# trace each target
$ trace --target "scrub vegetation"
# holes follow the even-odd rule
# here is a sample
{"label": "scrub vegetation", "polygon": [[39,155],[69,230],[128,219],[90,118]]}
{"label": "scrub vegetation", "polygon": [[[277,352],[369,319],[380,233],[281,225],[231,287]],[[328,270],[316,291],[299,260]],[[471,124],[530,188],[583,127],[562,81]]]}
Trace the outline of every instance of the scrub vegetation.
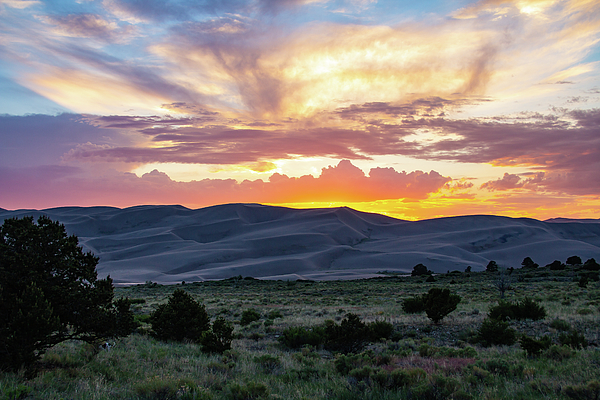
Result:
{"label": "scrub vegetation", "polygon": [[[15,254],[39,254],[18,252],[11,235],[4,234],[1,263],[4,323],[0,338],[3,361],[0,376],[0,399],[431,399],[598,399],[600,395],[600,288],[597,262],[574,257],[540,267],[529,258],[519,269],[490,269],[483,272],[453,271],[431,277],[430,273],[405,276],[383,271],[380,278],[351,281],[263,281],[241,276],[221,281],[184,283],[168,286],[151,283],[113,289],[107,279],[101,305],[108,324],[81,327],[79,310],[69,310],[63,326],[41,323],[56,318],[53,313],[60,301],[44,294],[44,286],[25,284],[14,300],[7,296],[10,281],[3,278],[27,269],[26,265],[10,270]],[[23,368],[15,368],[9,356],[19,350],[19,337],[25,337],[24,348],[34,356],[21,360]],[[39,325],[35,342],[26,336],[29,318]],[[42,221],[57,237],[67,240],[61,227]],[[36,229],[32,220],[24,220],[27,229]],[[61,334],[60,341],[52,342],[56,330]],[[73,237],[66,248],[77,246]],[[40,312],[27,313],[32,307]],[[97,282],[92,271],[90,281]]]}
{"label": "scrub vegetation", "polygon": [[[138,326],[133,335],[109,340],[109,349],[80,341],[66,341],[48,350],[39,361],[34,376],[22,371],[1,373],[0,390],[3,399],[407,399],[504,399],[594,399],[600,394],[600,372],[599,327],[600,285],[592,279],[584,289],[578,285],[580,275],[589,271],[567,264],[563,270],[546,267],[513,270],[510,275],[511,283],[502,301],[496,283],[499,272],[451,272],[435,275],[435,282],[426,283],[426,275],[402,276],[393,274],[370,280],[321,282],[305,281],[267,281],[238,277],[226,280],[164,286],[153,283],[114,289],[116,298],[129,298]],[[436,324],[424,311],[404,304],[425,299],[433,288],[460,299],[455,308]],[[191,336],[163,331],[169,315],[183,317],[175,308],[178,303],[191,304],[199,311],[202,329]],[[186,322],[194,317],[182,315]]]}

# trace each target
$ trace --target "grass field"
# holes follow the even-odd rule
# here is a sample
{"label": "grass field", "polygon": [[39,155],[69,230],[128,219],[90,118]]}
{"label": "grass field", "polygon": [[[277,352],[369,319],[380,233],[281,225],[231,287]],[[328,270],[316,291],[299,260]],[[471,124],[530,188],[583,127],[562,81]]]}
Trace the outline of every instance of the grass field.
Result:
{"label": "grass field", "polygon": [[[204,304],[213,319],[220,315],[235,324],[233,348],[222,355],[206,355],[196,344],[159,342],[148,335],[151,326],[144,323],[132,336],[111,341],[111,350],[100,350],[95,346],[79,342],[64,343],[46,352],[37,375],[28,377],[25,372],[0,374],[1,399],[385,399],[598,399],[600,395],[600,283],[591,281],[585,288],[578,285],[580,272],[569,269],[560,272],[539,268],[534,270],[516,270],[509,276],[511,288],[506,292],[506,300],[514,301],[529,297],[543,305],[549,315],[543,320],[509,321],[512,328],[531,337],[551,336],[554,346],[535,357],[529,356],[518,345],[484,347],[471,343],[490,307],[496,304],[501,294],[496,287],[498,274],[453,272],[435,276],[435,282],[425,282],[425,277],[390,276],[370,280],[321,282],[303,281],[261,281],[250,278],[163,286],[150,283],[115,289],[116,297],[136,298],[135,312],[141,322],[177,288],[183,288]],[[321,325],[327,320],[341,321],[347,313],[358,314],[364,322],[382,320],[393,323],[395,331],[391,339],[366,345],[361,353],[353,355],[336,354],[319,348],[287,349],[277,339],[287,327]],[[403,299],[427,292],[431,287],[446,287],[463,298],[457,308],[437,326],[423,314],[406,314],[402,309]],[[587,348],[575,349],[559,345],[558,336],[570,328],[584,335],[589,344]],[[246,326],[239,325],[242,312],[252,308],[261,315],[260,319]]]}

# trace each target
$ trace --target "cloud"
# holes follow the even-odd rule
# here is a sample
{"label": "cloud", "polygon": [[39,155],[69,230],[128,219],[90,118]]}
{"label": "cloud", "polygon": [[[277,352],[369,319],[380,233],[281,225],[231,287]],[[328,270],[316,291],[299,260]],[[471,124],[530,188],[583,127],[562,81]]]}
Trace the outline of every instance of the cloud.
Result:
{"label": "cloud", "polygon": [[505,190],[524,187],[522,181],[521,183],[521,178],[517,175],[513,174],[505,173],[502,178],[494,181],[489,181],[481,185],[481,188],[486,189],[492,191],[501,190]]}
{"label": "cloud", "polygon": [[385,199],[399,199],[412,200],[423,199],[442,188],[450,179],[434,171],[427,173],[420,171],[398,172],[391,168],[372,168],[368,177],[349,161],[343,160],[337,165],[323,169],[320,176],[316,178],[311,175],[294,178],[279,174],[273,174],[268,181],[259,180],[238,182],[232,179],[207,179],[189,182],[174,182],[165,173],[154,170],[139,177],[133,174],[108,171],[93,175],[84,169],[65,166],[44,166],[20,169],[0,167],[0,184],[3,188],[2,207],[46,207],[54,205],[76,204],[89,205],[100,204],[122,206],[137,204],[182,204],[196,207],[233,202],[248,202],[277,203],[327,201],[373,201]]}
{"label": "cloud", "polygon": [[41,19],[55,27],[54,31],[59,34],[72,37],[91,38],[96,38],[108,41],[119,41],[133,33],[134,29],[132,26],[120,26],[116,22],[112,22],[99,15],[93,14],[87,14],[76,14],[49,16],[42,16]]}

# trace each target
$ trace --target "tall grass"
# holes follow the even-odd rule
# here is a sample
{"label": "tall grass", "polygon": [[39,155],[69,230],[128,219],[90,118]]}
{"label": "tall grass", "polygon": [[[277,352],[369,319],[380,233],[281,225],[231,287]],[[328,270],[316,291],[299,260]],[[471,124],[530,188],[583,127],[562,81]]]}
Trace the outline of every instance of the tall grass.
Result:
{"label": "tall grass", "polygon": [[[147,285],[116,289],[116,295],[145,300],[135,303],[136,314],[148,315],[177,288],[182,288],[204,304],[212,319],[221,316],[235,324],[233,348],[222,355],[207,355],[195,344],[160,342],[145,334],[150,327],[142,326],[137,334],[114,341],[110,351],[79,342],[63,343],[47,352],[34,376],[23,373],[0,373],[0,399],[261,399],[417,399],[440,398],[469,399],[568,399],[581,393],[592,393],[600,372],[600,312],[600,285],[592,282],[584,290],[571,280],[554,281],[569,271],[550,272],[541,268],[533,271],[522,282],[515,279],[506,295],[507,300],[518,301],[528,297],[535,299],[546,309],[548,316],[540,321],[508,321],[518,333],[538,338],[548,334],[557,346],[561,326],[581,332],[591,345],[585,349],[563,351],[560,361],[550,350],[535,357],[528,356],[518,345],[483,347],[468,343],[500,295],[494,284],[495,274],[483,273],[437,275],[435,283],[424,283],[423,277],[397,277],[345,282],[270,282],[251,280],[210,282],[171,286]],[[279,335],[288,327],[322,325],[327,319],[339,322],[349,312],[359,315],[364,322],[383,320],[394,324],[395,333],[389,341],[369,344],[359,355],[345,356],[348,368],[342,372],[335,366],[341,356],[318,348],[287,349],[278,342]],[[402,310],[402,300],[426,292],[432,287],[447,287],[464,299],[456,310],[444,319],[441,325],[433,325],[424,314],[405,314]],[[239,325],[243,311],[255,309],[261,318],[245,326]],[[591,313],[577,313],[585,308]]]}

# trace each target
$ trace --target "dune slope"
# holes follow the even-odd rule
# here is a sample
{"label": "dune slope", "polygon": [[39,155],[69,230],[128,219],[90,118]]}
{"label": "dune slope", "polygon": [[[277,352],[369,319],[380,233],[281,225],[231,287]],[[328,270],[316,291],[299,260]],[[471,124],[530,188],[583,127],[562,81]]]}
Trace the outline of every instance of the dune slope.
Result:
{"label": "dune slope", "polygon": [[577,255],[584,260],[593,257],[600,262],[600,220],[576,220],[556,219],[545,222],[531,219],[490,216],[463,216],[411,222],[345,208],[301,210],[252,204],[229,204],[193,210],[180,206],[140,206],[123,209],[108,207],[67,207],[42,210],[0,210],[0,221],[13,217],[46,215],[65,224],[68,232],[78,236],[83,247],[101,258],[97,269],[101,276],[110,275],[116,283],[142,283],[148,281],[167,283],[227,278],[240,275],[268,279],[348,279],[375,276],[379,271],[410,272],[415,264],[422,263],[435,272],[464,269],[470,265],[475,270],[483,270],[490,260],[496,260],[500,266],[519,268],[524,257],[530,257],[542,266],[557,259],[564,262],[568,256]]}

